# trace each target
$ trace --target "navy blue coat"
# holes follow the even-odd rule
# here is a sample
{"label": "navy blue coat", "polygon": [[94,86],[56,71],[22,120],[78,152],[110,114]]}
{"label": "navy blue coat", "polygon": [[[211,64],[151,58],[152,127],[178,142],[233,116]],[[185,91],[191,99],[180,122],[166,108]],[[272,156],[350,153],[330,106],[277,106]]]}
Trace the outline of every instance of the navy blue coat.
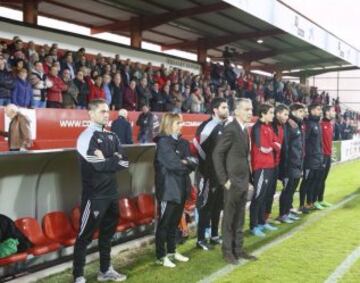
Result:
{"label": "navy blue coat", "polygon": [[111,131],[115,133],[118,137],[120,140],[121,144],[133,144],[132,136],[132,132],[131,125],[125,118],[121,117],[120,117],[114,121],[113,122],[111,127]]}

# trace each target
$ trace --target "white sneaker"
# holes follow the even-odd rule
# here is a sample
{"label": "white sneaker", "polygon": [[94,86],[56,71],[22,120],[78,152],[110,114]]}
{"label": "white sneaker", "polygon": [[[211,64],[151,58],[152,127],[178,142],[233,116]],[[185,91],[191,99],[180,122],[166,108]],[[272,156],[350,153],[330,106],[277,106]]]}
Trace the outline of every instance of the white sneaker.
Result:
{"label": "white sneaker", "polygon": [[165,267],[171,268],[175,268],[176,266],[176,264],[175,264],[170,260],[168,256],[163,257],[162,259],[158,259],[156,260],[156,264],[163,265]]}
{"label": "white sneaker", "polygon": [[172,257],[176,260],[182,262],[188,262],[189,260],[189,258],[184,256],[177,252],[175,254],[171,254]]}
{"label": "white sneaker", "polygon": [[118,282],[125,281],[127,278],[127,276],[123,274],[119,273],[112,268],[114,267],[110,267],[107,272],[104,273],[100,272],[98,273],[97,280],[101,282],[112,281]]}
{"label": "white sneaker", "polygon": [[86,279],[82,276],[81,277],[77,277],[74,281],[74,283],[86,283]]}

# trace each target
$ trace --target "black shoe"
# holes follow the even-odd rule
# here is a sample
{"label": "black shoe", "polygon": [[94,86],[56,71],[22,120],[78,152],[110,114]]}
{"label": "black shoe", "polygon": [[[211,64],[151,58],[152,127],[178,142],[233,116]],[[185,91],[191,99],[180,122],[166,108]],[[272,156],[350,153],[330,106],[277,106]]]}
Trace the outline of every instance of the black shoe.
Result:
{"label": "black shoe", "polygon": [[237,265],[239,264],[239,262],[235,257],[234,255],[224,255],[223,257],[224,261],[228,263],[228,264]]}
{"label": "black shoe", "polygon": [[197,241],[196,246],[196,247],[205,251],[209,251],[211,249],[209,245],[206,240],[201,240],[203,241]]}
{"label": "black shoe", "polygon": [[300,209],[303,214],[309,214],[310,213],[310,209],[306,207],[301,207]]}
{"label": "black shoe", "polygon": [[223,241],[222,240],[219,236],[215,237],[212,237],[210,240],[210,244],[213,245],[221,245]]}
{"label": "black shoe", "polygon": [[240,254],[236,255],[235,256],[236,259],[242,259],[256,261],[258,258],[257,257],[252,255],[245,252],[241,252]]}

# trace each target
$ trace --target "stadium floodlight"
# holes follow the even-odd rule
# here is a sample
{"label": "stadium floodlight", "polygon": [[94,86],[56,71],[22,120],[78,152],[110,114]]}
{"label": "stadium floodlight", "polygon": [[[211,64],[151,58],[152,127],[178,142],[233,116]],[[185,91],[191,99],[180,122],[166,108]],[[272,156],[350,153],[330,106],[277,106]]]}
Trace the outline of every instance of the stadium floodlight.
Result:
{"label": "stadium floodlight", "polygon": [[262,39],[258,39],[257,42],[258,44],[262,44],[263,42],[263,40]]}

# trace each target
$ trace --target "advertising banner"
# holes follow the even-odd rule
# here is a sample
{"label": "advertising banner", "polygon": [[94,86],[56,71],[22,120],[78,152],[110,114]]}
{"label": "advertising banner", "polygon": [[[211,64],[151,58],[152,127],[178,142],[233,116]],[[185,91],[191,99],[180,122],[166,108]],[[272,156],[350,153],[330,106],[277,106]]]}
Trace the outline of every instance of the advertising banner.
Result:
{"label": "advertising banner", "polygon": [[358,158],[360,158],[360,140],[359,138],[355,138],[357,139],[341,141],[341,162],[346,161]]}

